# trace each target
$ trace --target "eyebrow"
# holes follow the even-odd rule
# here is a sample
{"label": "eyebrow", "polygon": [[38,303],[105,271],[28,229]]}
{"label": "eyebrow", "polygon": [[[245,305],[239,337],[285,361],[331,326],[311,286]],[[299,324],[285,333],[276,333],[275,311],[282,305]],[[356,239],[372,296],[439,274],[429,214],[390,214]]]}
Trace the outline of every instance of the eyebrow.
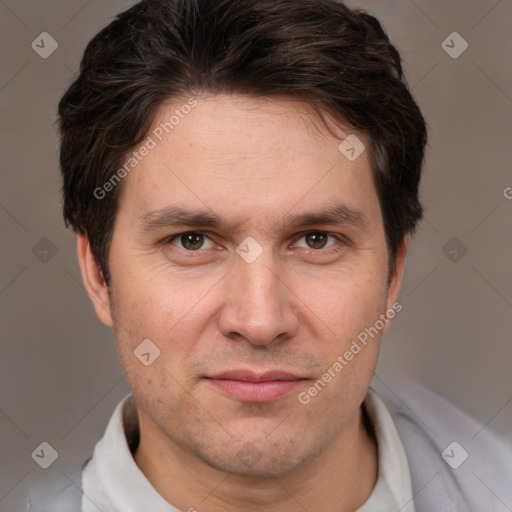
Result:
{"label": "eyebrow", "polygon": [[[148,231],[181,226],[221,229],[227,231],[237,231],[243,222],[230,223],[218,215],[208,209],[192,210],[177,206],[169,206],[159,209],[150,211],[139,217],[139,228],[144,231]],[[316,212],[306,212],[295,215],[287,214],[273,225],[281,230],[292,229],[299,229],[319,225],[347,225],[358,228],[365,228],[369,223],[369,217],[360,210],[343,205],[336,206]]]}

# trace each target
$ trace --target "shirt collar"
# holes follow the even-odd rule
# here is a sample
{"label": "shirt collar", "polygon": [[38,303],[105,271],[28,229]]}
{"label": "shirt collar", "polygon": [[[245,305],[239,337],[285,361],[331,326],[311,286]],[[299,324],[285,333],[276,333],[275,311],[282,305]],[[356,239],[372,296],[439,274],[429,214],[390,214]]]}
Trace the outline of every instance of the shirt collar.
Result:
{"label": "shirt collar", "polygon": [[363,402],[363,406],[373,428],[377,442],[378,452],[378,477],[375,488],[366,502],[357,512],[387,512],[391,510],[399,510],[403,512],[415,512],[412,490],[412,485],[409,466],[406,452],[391,415],[386,406],[374,390],[370,388]]}
{"label": "shirt collar", "polygon": [[150,510],[154,512],[180,512],[161,497],[152,486],[135,462],[130,449],[130,445],[134,447],[136,436],[138,439],[138,417],[134,397],[130,394],[117,405],[103,437],[96,445],[92,459],[83,471],[82,481],[84,494],[82,500],[82,507],[84,512],[96,512],[100,510],[104,512],[139,512],[143,510]]}

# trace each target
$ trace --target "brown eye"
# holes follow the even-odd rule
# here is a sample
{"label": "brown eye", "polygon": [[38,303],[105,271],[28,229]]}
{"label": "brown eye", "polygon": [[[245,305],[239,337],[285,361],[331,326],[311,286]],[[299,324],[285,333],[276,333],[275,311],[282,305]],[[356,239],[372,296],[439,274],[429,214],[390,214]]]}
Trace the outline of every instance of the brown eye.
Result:
{"label": "brown eye", "polygon": [[313,232],[305,235],[305,239],[308,246],[313,249],[320,249],[324,248],[327,243],[328,235],[324,233]]}
{"label": "brown eye", "polygon": [[[190,251],[196,251],[200,249],[207,249],[214,245],[209,238],[205,235],[201,233],[197,232],[188,232],[176,236],[170,242],[177,246]],[[208,246],[207,244],[211,244]]]}
{"label": "brown eye", "polygon": [[340,241],[339,237],[335,235],[320,231],[314,231],[303,234],[301,237],[293,246],[298,247],[305,249],[313,249],[317,250],[328,249],[332,247],[338,245]]}
{"label": "brown eye", "polygon": [[200,248],[203,244],[204,240],[204,236],[200,234],[192,233],[188,233],[190,234],[185,234],[181,235],[180,240],[184,248],[191,250],[196,250]]}

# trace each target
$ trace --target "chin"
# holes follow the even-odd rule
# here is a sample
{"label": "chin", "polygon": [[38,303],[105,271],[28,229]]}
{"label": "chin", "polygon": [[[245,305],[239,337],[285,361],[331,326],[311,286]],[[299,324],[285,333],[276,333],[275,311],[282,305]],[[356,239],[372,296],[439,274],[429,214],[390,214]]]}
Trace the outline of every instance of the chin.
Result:
{"label": "chin", "polygon": [[207,465],[220,471],[244,477],[267,479],[282,477],[294,472],[316,456],[321,449],[307,451],[303,441],[300,445],[293,440],[286,439],[280,442],[269,444],[262,448],[260,443],[244,442],[238,447],[231,446],[229,450],[221,449],[216,453],[212,452],[197,454]]}

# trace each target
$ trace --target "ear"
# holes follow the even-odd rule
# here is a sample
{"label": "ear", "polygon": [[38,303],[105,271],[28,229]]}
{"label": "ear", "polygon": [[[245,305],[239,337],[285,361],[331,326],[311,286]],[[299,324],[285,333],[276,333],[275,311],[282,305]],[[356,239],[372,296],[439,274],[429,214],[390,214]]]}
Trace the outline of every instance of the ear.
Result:
{"label": "ear", "polygon": [[92,302],[98,317],[103,324],[112,327],[113,323],[108,292],[108,287],[105,282],[101,271],[93,255],[88,238],[84,235],[78,235],[77,246],[77,253],[83,282],[86,290]]}
{"label": "ear", "polygon": [[[405,257],[407,252],[407,239],[404,238],[397,251],[395,262],[394,271],[390,279],[386,304],[386,311],[390,310],[394,312],[399,312],[402,308],[401,304],[393,307],[396,303],[401,286],[404,266]],[[391,325],[391,321],[388,321],[383,330],[383,334],[387,331]]]}

